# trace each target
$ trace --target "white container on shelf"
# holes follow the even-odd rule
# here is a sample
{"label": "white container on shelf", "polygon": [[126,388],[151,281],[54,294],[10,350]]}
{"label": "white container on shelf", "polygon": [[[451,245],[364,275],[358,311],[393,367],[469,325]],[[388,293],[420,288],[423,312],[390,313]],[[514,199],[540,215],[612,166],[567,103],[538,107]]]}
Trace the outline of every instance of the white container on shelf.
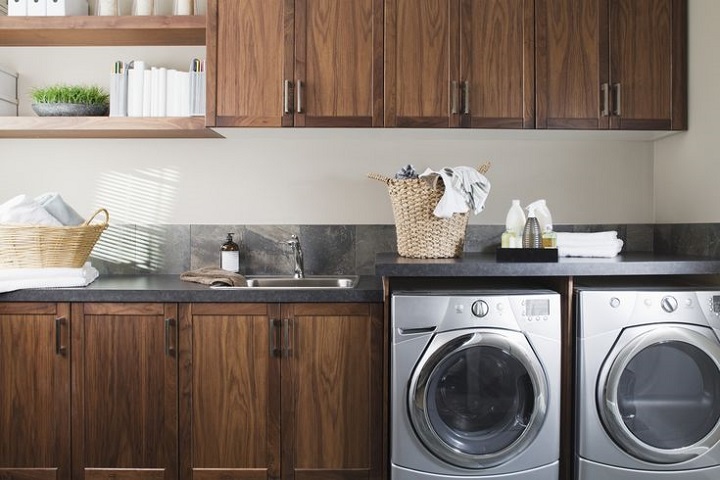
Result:
{"label": "white container on shelf", "polygon": [[47,0],[47,16],[88,16],[88,0]]}
{"label": "white container on shelf", "polygon": [[27,0],[8,0],[8,16],[27,16]]}

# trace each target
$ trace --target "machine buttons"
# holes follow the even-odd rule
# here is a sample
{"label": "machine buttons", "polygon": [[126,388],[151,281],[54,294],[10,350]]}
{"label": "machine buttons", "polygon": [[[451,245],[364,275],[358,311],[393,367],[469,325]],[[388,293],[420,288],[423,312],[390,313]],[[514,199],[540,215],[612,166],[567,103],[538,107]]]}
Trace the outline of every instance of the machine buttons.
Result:
{"label": "machine buttons", "polygon": [[674,312],[678,307],[678,302],[674,297],[670,296],[665,296],[661,301],[661,307],[665,312],[670,313]]}
{"label": "machine buttons", "polygon": [[619,307],[621,302],[620,299],[616,297],[612,297],[609,303],[612,308],[617,308]]}
{"label": "machine buttons", "polygon": [[473,303],[471,308],[473,315],[480,318],[484,317],[488,314],[489,310],[489,306],[484,300],[478,300]]}

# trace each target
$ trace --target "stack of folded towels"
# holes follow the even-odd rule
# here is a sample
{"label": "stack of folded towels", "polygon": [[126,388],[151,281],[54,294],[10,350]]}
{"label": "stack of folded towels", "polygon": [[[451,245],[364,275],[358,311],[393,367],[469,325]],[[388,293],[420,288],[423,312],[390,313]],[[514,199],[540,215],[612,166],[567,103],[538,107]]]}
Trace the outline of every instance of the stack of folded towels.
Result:
{"label": "stack of folded towels", "polygon": [[[74,226],[84,223],[83,218],[69,205],[62,198],[58,193],[50,192],[33,199],[25,195],[18,195],[0,205],[0,224],[14,225]],[[29,288],[68,287],[79,287],[86,286],[97,278],[99,273],[88,261],[82,268],[20,268],[0,269],[0,293]]]}
{"label": "stack of folded towels", "polygon": [[581,232],[557,232],[557,241],[558,255],[562,257],[592,257],[611,258],[617,256],[623,248],[623,241],[617,237],[617,231],[604,231],[602,232],[589,233]]}

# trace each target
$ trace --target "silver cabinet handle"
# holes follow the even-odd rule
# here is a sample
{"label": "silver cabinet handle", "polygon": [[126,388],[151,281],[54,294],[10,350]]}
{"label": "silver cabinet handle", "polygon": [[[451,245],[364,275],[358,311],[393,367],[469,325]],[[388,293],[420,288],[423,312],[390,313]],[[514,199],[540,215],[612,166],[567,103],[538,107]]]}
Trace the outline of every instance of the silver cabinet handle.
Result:
{"label": "silver cabinet handle", "polygon": [[614,115],[621,116],[621,105],[622,101],[621,84],[616,82],[613,86],[613,89],[615,94],[614,105],[613,104]]}
{"label": "silver cabinet handle", "polygon": [[175,320],[171,318],[165,318],[165,352],[166,356],[174,356],[176,351],[175,340]]}
{"label": "silver cabinet handle", "polygon": [[458,107],[459,93],[459,85],[457,81],[451,81],[451,109],[450,113],[454,115],[459,113]]}
{"label": "silver cabinet handle", "polygon": [[463,114],[466,115],[470,114],[470,83],[467,81],[463,81]]}
{"label": "silver cabinet handle", "polygon": [[292,97],[291,90],[292,92],[292,82],[288,80],[284,80],[283,99],[283,109],[285,114],[291,113],[292,105],[291,101]]}
{"label": "silver cabinet handle", "polygon": [[63,355],[67,352],[67,347],[62,344],[62,336],[61,332],[62,328],[66,321],[66,319],[62,317],[55,318],[55,351],[57,355]]}
{"label": "silver cabinet handle", "polygon": [[303,84],[302,80],[298,79],[296,83],[297,93],[297,107],[296,112],[299,113],[303,113]]}
{"label": "silver cabinet handle", "polygon": [[602,105],[601,106],[601,116],[606,117],[610,115],[609,101],[609,86],[606,82],[601,85],[601,91],[602,95],[601,100]]}
{"label": "silver cabinet handle", "polygon": [[292,326],[289,319],[283,319],[282,321],[283,329],[284,357],[291,357],[291,341],[290,339]]}

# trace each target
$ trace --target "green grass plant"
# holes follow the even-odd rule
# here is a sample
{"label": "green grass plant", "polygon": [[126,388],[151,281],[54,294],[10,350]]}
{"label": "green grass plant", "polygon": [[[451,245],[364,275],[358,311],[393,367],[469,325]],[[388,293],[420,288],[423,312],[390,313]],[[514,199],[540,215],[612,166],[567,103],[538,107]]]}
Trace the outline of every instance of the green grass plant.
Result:
{"label": "green grass plant", "polygon": [[34,103],[63,103],[93,105],[105,105],[109,104],[109,94],[103,89],[96,85],[73,85],[57,84],[42,88],[33,88],[30,95]]}

